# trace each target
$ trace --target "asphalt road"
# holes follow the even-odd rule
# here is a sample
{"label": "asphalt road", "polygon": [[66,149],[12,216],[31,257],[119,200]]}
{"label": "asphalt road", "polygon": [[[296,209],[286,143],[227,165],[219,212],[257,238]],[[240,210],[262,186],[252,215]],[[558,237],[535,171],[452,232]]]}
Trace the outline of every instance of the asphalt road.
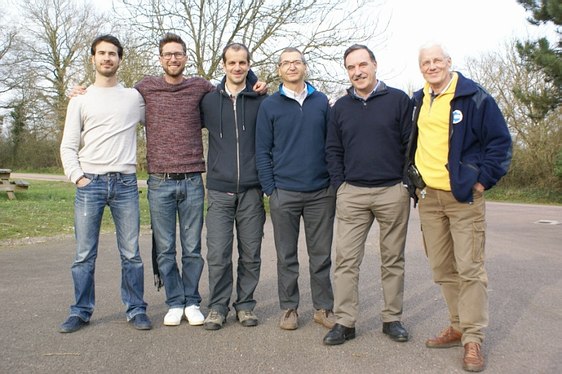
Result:
{"label": "asphalt road", "polygon": [[[412,336],[408,343],[395,343],[382,334],[379,313],[381,306],[378,235],[376,223],[371,231],[360,279],[360,316],[357,326],[357,337],[341,346],[325,347],[321,341],[327,330],[313,321],[304,242],[301,240],[301,304],[299,308],[299,330],[283,331],[277,325],[280,312],[277,301],[275,259],[271,223],[268,217],[263,245],[261,280],[255,295],[258,302],[255,312],[261,320],[258,327],[245,328],[237,323],[232,311],[224,328],[217,331],[209,331],[183,323],[177,327],[163,326],[162,321],[166,311],[163,290],[158,293],[152,283],[150,260],[150,234],[142,233],[141,250],[145,265],[145,298],[149,305],[148,313],[155,325],[152,331],[136,331],[126,322],[119,294],[120,274],[119,259],[113,234],[102,234],[96,274],[96,309],[90,325],[76,333],[64,334],[57,332],[58,325],[66,318],[73,296],[70,267],[74,251],[74,238],[61,237],[15,246],[0,245],[0,373],[302,373],[461,373],[462,347],[440,350],[425,349],[424,340],[448,325],[446,309],[438,288],[433,282],[421,244],[418,213],[415,209],[411,216],[407,243],[405,305],[403,321]],[[562,366],[562,207],[488,203],[487,259],[491,319],[484,346],[488,373],[561,373]],[[207,313],[208,289],[206,266],[200,284],[203,312]]]}

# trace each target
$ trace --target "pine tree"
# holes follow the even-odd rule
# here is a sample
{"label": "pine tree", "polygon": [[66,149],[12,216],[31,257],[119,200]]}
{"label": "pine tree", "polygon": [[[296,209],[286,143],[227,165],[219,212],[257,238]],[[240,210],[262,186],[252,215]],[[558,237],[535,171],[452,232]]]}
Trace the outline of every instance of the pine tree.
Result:
{"label": "pine tree", "polygon": [[538,25],[552,22],[557,26],[556,31],[559,37],[558,44],[551,46],[547,38],[541,38],[535,41],[521,41],[517,43],[517,50],[522,59],[527,63],[526,68],[541,71],[545,76],[545,81],[549,83],[550,91],[539,94],[533,91],[532,87],[514,87],[514,94],[526,104],[533,108],[531,115],[537,120],[545,119],[550,114],[559,108],[562,102],[562,38],[560,26],[562,23],[562,0],[517,0],[523,7],[533,15],[527,20],[534,25]]}

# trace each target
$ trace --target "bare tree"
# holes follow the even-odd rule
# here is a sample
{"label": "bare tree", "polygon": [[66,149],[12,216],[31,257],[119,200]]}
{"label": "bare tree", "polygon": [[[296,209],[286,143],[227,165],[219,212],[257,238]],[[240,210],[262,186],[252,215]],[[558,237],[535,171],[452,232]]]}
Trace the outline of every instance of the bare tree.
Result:
{"label": "bare tree", "polygon": [[241,42],[248,46],[253,56],[253,66],[262,79],[272,83],[276,78],[276,56],[284,47],[291,46],[299,48],[312,63],[312,74],[319,81],[333,84],[335,63],[340,67],[342,50],[350,44],[374,39],[375,35],[384,31],[386,24],[379,22],[375,6],[381,1],[358,0],[345,2],[333,0],[171,0],[116,0],[123,22],[133,22],[130,29],[137,32],[146,43],[154,45],[165,32],[175,32],[182,36],[188,45],[189,72],[211,80],[220,76],[220,57],[223,47],[231,42]]}
{"label": "bare tree", "polygon": [[24,2],[18,2],[24,21],[22,27],[23,42],[21,55],[26,57],[28,64],[28,69],[32,68],[37,72],[38,78],[36,89],[39,90],[39,96],[44,106],[48,111],[43,113],[43,123],[52,130],[53,135],[60,139],[62,133],[68,100],[67,93],[69,87],[85,80],[83,65],[84,56],[88,54],[88,48],[93,38],[108,26],[105,18],[95,9],[91,3],[79,3],[73,0],[28,0]]}
{"label": "bare tree", "polygon": [[521,100],[517,92],[531,92],[536,96],[546,95],[551,92],[553,83],[544,73],[536,69],[527,69],[526,64],[515,49],[516,41],[512,41],[505,44],[503,48],[494,51],[477,58],[469,59],[466,64],[469,75],[477,81],[494,96],[500,106],[515,139],[514,144],[514,160],[510,173],[520,184],[529,185],[551,186],[561,182],[554,175],[554,166],[557,153],[562,149],[562,129],[560,125],[562,117],[562,112],[560,108],[552,112],[546,117],[537,114],[537,109],[531,101]]}
{"label": "bare tree", "polygon": [[17,57],[14,52],[15,47],[18,41],[18,35],[17,31],[13,26],[9,26],[6,15],[0,9],[0,94],[10,91],[14,87],[15,83],[9,71],[17,64]]}

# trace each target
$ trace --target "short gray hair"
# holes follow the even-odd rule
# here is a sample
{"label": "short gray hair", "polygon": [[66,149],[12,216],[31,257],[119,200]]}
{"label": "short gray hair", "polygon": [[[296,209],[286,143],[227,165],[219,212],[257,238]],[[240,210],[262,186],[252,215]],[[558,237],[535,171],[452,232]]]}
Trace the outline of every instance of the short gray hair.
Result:
{"label": "short gray hair", "polygon": [[282,63],[281,62],[281,56],[285,53],[290,53],[294,52],[299,53],[301,57],[301,61],[306,65],[307,63],[303,54],[299,49],[292,47],[286,47],[280,54],[278,60],[278,64]]}
{"label": "short gray hair", "polygon": [[435,47],[436,47],[440,48],[443,53],[444,58],[449,58],[451,57],[449,53],[447,48],[442,43],[435,41],[429,41],[420,46],[418,56],[418,61],[422,51],[428,49]]}

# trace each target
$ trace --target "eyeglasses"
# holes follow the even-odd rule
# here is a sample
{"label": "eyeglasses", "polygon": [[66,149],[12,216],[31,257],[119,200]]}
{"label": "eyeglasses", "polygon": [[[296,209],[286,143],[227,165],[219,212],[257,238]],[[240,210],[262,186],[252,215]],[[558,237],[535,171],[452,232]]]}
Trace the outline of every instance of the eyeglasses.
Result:
{"label": "eyeglasses", "polygon": [[447,61],[447,60],[443,58],[435,58],[432,60],[426,60],[422,61],[420,65],[422,69],[422,70],[426,71],[430,69],[432,66],[436,66],[437,68],[441,68],[445,66]]}
{"label": "eyeglasses", "polygon": [[295,68],[299,68],[304,65],[304,62],[302,60],[298,60],[290,61],[284,60],[286,61],[281,61],[278,65],[279,67],[284,68],[289,68],[292,64]]}
{"label": "eyeglasses", "polygon": [[160,55],[166,60],[170,60],[173,56],[174,57],[179,60],[183,58],[187,55],[183,52],[165,52]]}

